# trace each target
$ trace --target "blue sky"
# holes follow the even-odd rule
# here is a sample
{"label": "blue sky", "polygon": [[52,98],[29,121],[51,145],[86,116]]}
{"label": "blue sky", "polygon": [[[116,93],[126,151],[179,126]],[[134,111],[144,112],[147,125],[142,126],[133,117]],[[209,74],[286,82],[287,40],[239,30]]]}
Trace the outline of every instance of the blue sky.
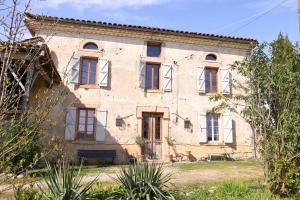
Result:
{"label": "blue sky", "polygon": [[257,39],[260,41],[270,41],[276,38],[279,32],[286,34],[294,41],[299,41],[299,33],[296,0],[289,0],[269,13],[259,18],[248,25],[245,25],[261,13],[268,10],[284,0],[33,0],[33,6],[30,12],[55,16],[94,20],[138,25],[142,25],[181,30],[228,35],[231,35]]}

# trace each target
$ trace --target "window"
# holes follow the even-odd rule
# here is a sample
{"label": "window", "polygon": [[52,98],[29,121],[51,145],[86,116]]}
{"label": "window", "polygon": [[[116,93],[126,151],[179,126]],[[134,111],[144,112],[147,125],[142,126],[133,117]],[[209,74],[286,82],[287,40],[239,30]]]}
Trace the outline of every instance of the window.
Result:
{"label": "window", "polygon": [[217,60],[217,56],[213,54],[208,54],[205,59],[211,61],[216,61]]}
{"label": "window", "polygon": [[97,50],[98,48],[98,46],[96,44],[92,43],[86,43],[83,47],[83,49]]}
{"label": "window", "polygon": [[97,64],[98,60],[94,58],[82,58],[81,61],[81,73],[80,84],[83,85],[95,85],[96,83],[96,78]]}
{"label": "window", "polygon": [[160,57],[161,51],[161,44],[159,43],[148,43],[147,46],[147,56],[150,57]]}
{"label": "window", "polygon": [[94,138],[95,124],[95,109],[80,108],[79,110],[78,108],[78,137],[81,138],[90,138],[90,139]]}
{"label": "window", "polygon": [[218,80],[218,69],[214,68],[205,68],[205,92],[208,93],[217,93],[218,87],[217,88]]}
{"label": "window", "polygon": [[159,89],[159,72],[160,64],[147,63],[146,66],[146,89]]}
{"label": "window", "polygon": [[207,115],[207,136],[208,141],[219,141],[219,115]]}

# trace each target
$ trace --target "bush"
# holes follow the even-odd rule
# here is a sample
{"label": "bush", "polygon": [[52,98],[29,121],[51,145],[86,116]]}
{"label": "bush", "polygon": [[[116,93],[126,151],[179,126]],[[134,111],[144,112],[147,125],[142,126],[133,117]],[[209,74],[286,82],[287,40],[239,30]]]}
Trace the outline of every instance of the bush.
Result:
{"label": "bush", "polygon": [[120,192],[120,187],[116,185],[111,185],[105,186],[102,184],[98,182],[90,189],[88,196],[89,198],[94,199],[100,200],[104,200],[108,199],[112,197],[116,194]]}
{"label": "bush", "polygon": [[174,199],[173,195],[167,190],[169,186],[171,178],[171,174],[163,175],[164,172],[162,166],[154,163],[151,164],[147,163],[141,163],[137,162],[129,166],[128,169],[122,168],[120,173],[116,179],[120,186],[120,190],[112,199],[133,199],[145,200],[152,199]]}
{"label": "bush", "polygon": [[75,169],[75,168],[65,164],[63,161],[62,164],[58,164],[57,168],[52,166],[47,163],[47,168],[49,173],[48,176],[44,176],[44,180],[48,188],[43,192],[43,198],[50,200],[58,200],[56,199],[65,200],[76,200],[85,199],[88,195],[89,191],[95,182],[96,182],[97,178],[96,178],[91,181],[87,183],[82,184],[83,177],[81,174],[82,165],[80,165],[79,169]]}
{"label": "bush", "polygon": [[14,195],[15,200],[36,200],[41,199],[41,196],[39,192],[37,191],[39,190],[34,189],[33,185],[31,185],[27,188],[21,187],[16,188]]}

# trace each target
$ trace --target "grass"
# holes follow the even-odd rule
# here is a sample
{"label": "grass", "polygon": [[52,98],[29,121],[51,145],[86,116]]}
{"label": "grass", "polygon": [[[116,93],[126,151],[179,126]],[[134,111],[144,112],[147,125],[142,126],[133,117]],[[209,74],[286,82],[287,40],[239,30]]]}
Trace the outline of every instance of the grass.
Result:
{"label": "grass", "polygon": [[252,160],[233,161],[217,161],[205,162],[187,163],[180,163],[173,165],[183,170],[189,170],[208,169],[216,169],[227,168],[240,167],[238,168],[245,167],[263,167],[262,162],[255,160],[254,160],[250,159]]}
{"label": "grass", "polygon": [[194,184],[190,185],[186,185],[182,187],[177,189],[175,193],[176,199],[181,200],[204,200],[208,199],[213,200],[278,200],[282,199],[289,200],[295,200],[300,199],[300,195],[291,197],[281,198],[277,196],[271,196],[268,192],[265,186],[261,180],[254,180],[250,181],[226,181],[219,183],[204,185]]}

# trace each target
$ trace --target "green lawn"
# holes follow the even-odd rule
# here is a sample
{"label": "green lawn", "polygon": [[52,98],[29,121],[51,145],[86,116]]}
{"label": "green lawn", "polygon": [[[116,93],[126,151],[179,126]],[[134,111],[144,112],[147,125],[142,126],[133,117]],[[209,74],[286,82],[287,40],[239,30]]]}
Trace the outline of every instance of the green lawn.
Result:
{"label": "green lawn", "polygon": [[225,181],[220,183],[208,184],[196,184],[186,185],[176,189],[178,190],[175,193],[176,199],[181,200],[208,200],[206,199],[213,200],[278,200],[282,199],[287,200],[300,200],[300,195],[291,197],[281,198],[277,196],[271,196],[268,192],[265,185],[264,185],[262,180],[253,180],[251,181]]}
{"label": "green lawn", "polygon": [[183,170],[188,170],[207,169],[217,169],[235,167],[239,167],[237,168],[246,167],[263,167],[262,162],[255,160],[254,160],[250,159],[252,160],[234,161],[219,161],[203,162],[185,163],[177,163],[173,165]]}

